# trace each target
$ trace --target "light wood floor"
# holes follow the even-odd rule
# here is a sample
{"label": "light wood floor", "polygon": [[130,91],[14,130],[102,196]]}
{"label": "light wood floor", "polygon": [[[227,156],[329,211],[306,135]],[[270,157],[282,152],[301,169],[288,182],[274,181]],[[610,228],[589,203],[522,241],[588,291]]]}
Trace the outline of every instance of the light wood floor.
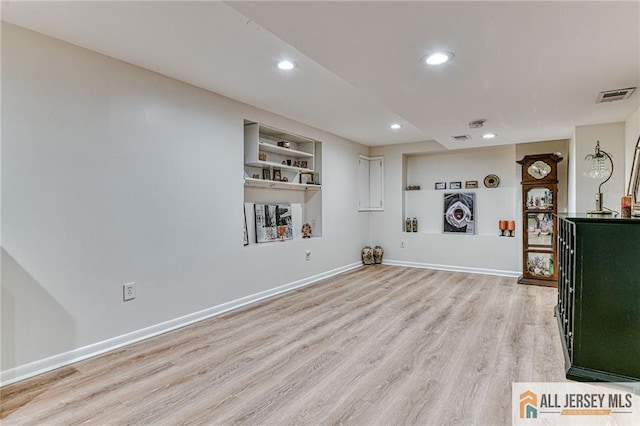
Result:
{"label": "light wood floor", "polygon": [[562,351],[553,313],[556,297],[555,289],[517,285],[512,278],[377,265],[357,269],[306,287],[13,385],[0,389],[2,424],[249,424],[380,425],[511,424],[511,381],[564,381]]}

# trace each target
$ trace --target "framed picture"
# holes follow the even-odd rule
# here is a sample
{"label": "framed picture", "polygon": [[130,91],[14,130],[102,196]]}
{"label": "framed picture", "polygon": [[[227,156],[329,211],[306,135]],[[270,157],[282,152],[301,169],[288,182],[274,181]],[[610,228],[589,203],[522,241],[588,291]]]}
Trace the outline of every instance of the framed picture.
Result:
{"label": "framed picture", "polygon": [[303,168],[308,168],[308,162],[306,160],[302,160],[300,164],[300,167]]}
{"label": "framed picture", "polygon": [[436,182],[435,185],[435,189],[438,190],[442,190],[446,189],[446,182]]}
{"label": "framed picture", "polygon": [[300,173],[300,183],[303,184],[312,184],[314,183],[313,178],[313,173],[309,173],[303,172],[305,173]]}
{"label": "framed picture", "polygon": [[256,231],[256,242],[261,243],[282,240],[289,240],[293,238],[292,215],[292,211],[291,204],[254,204]]}
{"label": "framed picture", "polygon": [[455,182],[450,182],[449,187],[451,189],[461,189],[461,182],[459,181]]}
{"label": "framed picture", "polygon": [[281,181],[282,177],[281,174],[281,170],[274,170],[273,173],[273,180],[276,181]]}
{"label": "framed picture", "polygon": [[267,180],[271,180],[271,174],[270,169],[263,169],[263,179]]}
{"label": "framed picture", "polygon": [[468,189],[477,189],[478,187],[478,181],[473,180],[475,181],[466,181],[465,184],[465,188]]}
{"label": "framed picture", "polygon": [[250,245],[249,244],[248,237],[248,233],[246,217],[246,211],[243,206],[244,216],[244,246]]}
{"label": "framed picture", "polygon": [[452,233],[475,234],[475,193],[444,193],[443,233]]}

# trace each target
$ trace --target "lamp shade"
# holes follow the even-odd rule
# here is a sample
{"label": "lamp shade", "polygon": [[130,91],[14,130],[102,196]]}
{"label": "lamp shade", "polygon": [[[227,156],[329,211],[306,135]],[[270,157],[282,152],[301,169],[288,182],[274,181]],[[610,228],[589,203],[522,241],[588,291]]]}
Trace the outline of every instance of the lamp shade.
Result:
{"label": "lamp shade", "polygon": [[599,141],[597,141],[594,154],[588,154],[585,158],[585,175],[591,178],[603,180],[601,181],[598,187],[598,191],[596,194],[596,210],[587,211],[588,214],[601,215],[608,215],[612,214],[612,211],[603,207],[603,200],[602,187],[612,176],[614,166],[613,164],[613,160],[610,154],[600,149]]}
{"label": "lamp shade", "polygon": [[585,158],[585,176],[596,179],[606,179],[610,177],[612,172],[613,166],[612,159],[610,155],[600,149],[599,141],[597,141],[595,152],[594,154],[588,154]]}

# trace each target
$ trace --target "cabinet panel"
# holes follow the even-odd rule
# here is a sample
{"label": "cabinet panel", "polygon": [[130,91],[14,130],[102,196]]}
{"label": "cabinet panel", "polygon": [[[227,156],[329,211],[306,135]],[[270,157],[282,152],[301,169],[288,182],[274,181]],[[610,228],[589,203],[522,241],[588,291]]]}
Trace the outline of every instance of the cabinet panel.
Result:
{"label": "cabinet panel", "polygon": [[640,295],[640,220],[621,219],[561,218],[558,242],[560,261],[558,277],[558,302],[556,312],[566,360],[567,377],[576,380],[601,381],[621,381],[640,380]]}
{"label": "cabinet panel", "polygon": [[370,193],[369,186],[369,161],[360,157],[358,164],[358,209],[365,209],[369,207]]}
{"label": "cabinet panel", "polygon": [[367,157],[360,154],[358,162],[358,209],[361,211],[368,211],[383,210],[384,163],[383,157]]}
{"label": "cabinet panel", "polygon": [[369,162],[369,206],[373,208],[382,208],[383,206],[382,190],[383,186],[383,166],[381,157],[376,159],[371,159]]}

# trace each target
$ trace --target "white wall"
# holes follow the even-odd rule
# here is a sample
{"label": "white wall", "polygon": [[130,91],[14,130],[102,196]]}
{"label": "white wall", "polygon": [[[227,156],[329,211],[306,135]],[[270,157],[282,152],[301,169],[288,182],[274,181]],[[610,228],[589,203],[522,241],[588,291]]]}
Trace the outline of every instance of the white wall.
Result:
{"label": "white wall", "polygon": [[[518,220],[517,213],[519,182],[516,177],[515,149],[513,145],[477,150],[442,152],[438,144],[426,142],[422,144],[388,146],[371,148],[372,155],[385,155],[385,211],[371,214],[372,235],[377,236],[375,243],[380,243],[385,249],[385,258],[404,264],[429,265],[464,270],[465,268],[503,273],[517,274],[519,270],[520,234],[515,238],[503,238],[498,236],[498,220]],[[466,180],[478,180],[480,189],[467,191],[476,193],[477,217],[477,235],[442,234],[443,198],[444,191],[434,189],[435,182],[461,181],[463,186]],[[403,233],[404,217],[418,217],[420,233]],[[497,174],[501,180],[499,189],[488,189],[481,183],[487,174]],[[421,191],[402,191],[406,185],[421,185]],[[406,182],[402,171],[406,167]],[[401,248],[402,239],[406,247]],[[403,195],[407,198],[403,204]]]}
{"label": "white wall", "polygon": [[626,195],[628,187],[635,147],[640,136],[640,108],[632,114],[629,117],[625,122],[625,171],[624,175],[625,179],[624,183],[625,193]]}
{"label": "white wall", "polygon": [[[480,149],[447,151],[434,142],[377,147],[371,148],[371,154],[385,156],[385,212],[371,213],[371,234],[374,238],[371,243],[384,245],[386,261],[402,264],[514,275],[520,275],[522,258],[521,249],[521,166],[515,163],[525,155],[560,151],[566,159],[559,167],[559,208],[565,211],[567,206],[568,140],[555,140],[493,147]],[[461,181],[464,192],[476,193],[477,221],[476,235],[443,234],[443,194],[449,190],[434,190],[435,182],[446,182],[448,188],[451,181]],[[515,238],[498,237],[498,220],[515,220],[517,229]],[[419,220],[419,233],[403,233],[404,220],[408,216]],[[484,177],[489,174],[497,174],[500,178],[500,186],[494,189],[485,188],[483,184]],[[464,190],[466,180],[477,180],[480,188],[473,190]],[[407,185],[421,185],[421,191],[403,191]]]}
{"label": "white wall", "polygon": [[[361,247],[368,241],[368,219],[356,210],[356,169],[352,161],[367,148],[313,128],[87,50],[4,23],[2,27],[2,352],[1,368],[7,380],[17,368],[27,375],[32,365],[47,367],[46,359],[85,348],[221,304],[357,263]],[[245,118],[323,141],[323,238],[246,247],[242,243],[243,212],[243,122]],[[122,302],[122,283],[134,281],[138,287],[135,301]],[[312,261],[304,261],[306,249],[312,250]]]}
{"label": "white wall", "polygon": [[604,206],[616,211],[620,211],[620,200],[626,191],[625,184],[625,124],[622,122],[584,126],[576,126],[575,131],[575,184],[576,208],[575,212],[584,212],[595,209],[595,196],[601,181],[584,176],[584,159],[587,154],[594,154],[596,141],[600,141],[601,149],[611,154],[614,162],[614,171],[610,180],[602,186]]}
{"label": "white wall", "polygon": [[577,172],[576,149],[576,132],[574,127],[570,140],[569,138],[568,158],[565,159],[568,161],[568,204],[567,208],[568,212],[577,212],[577,199],[576,186]]}

